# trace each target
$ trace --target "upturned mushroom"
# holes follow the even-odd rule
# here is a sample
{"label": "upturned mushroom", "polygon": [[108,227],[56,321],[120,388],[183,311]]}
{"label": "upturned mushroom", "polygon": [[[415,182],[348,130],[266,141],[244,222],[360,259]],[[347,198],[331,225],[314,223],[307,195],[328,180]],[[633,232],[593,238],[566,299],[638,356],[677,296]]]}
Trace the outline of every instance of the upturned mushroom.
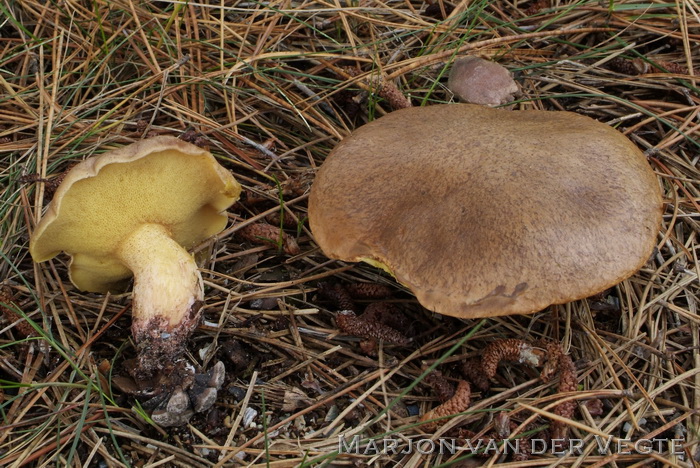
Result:
{"label": "upturned mushroom", "polygon": [[199,322],[203,295],[202,278],[194,258],[187,250],[222,230],[228,221],[223,212],[238,199],[241,188],[229,171],[223,168],[208,151],[173,137],[160,136],[145,140],[84,160],[69,171],[31,237],[30,252],[36,262],[47,261],[63,251],[71,256],[69,272],[71,281],[80,290],[103,293],[122,292],[133,274],[132,332],[138,351],[137,376],[147,377],[166,366],[182,353],[187,339]]}
{"label": "upturned mushroom", "polygon": [[569,112],[541,111],[504,111],[465,103],[398,110],[358,129],[335,148],[318,171],[309,199],[309,221],[315,240],[328,257],[353,262],[364,261],[387,270],[412,291],[423,306],[438,313],[465,318],[530,313],[595,294],[618,283],[635,273],[650,258],[661,221],[662,199],[657,179],[640,150],[620,132],[588,117]]}

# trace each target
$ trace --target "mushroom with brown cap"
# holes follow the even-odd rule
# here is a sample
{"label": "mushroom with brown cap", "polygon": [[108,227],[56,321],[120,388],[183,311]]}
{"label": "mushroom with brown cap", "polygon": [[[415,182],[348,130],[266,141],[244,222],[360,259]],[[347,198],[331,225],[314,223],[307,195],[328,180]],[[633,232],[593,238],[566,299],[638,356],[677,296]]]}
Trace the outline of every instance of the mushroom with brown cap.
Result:
{"label": "mushroom with brown cap", "polygon": [[472,318],[536,312],[548,306],[584,298],[617,284],[637,271],[650,257],[661,220],[662,200],[657,180],[640,150],[618,131],[588,117],[568,112],[528,111],[505,111],[467,104],[453,104],[399,110],[361,127],[335,147],[318,172],[309,198],[309,221],[315,240],[328,257],[354,262],[363,260],[387,270],[412,291],[423,306],[439,313],[465,318]]}
{"label": "mushroom with brown cap", "polygon": [[150,375],[166,366],[182,353],[187,339],[200,320],[203,295],[202,278],[194,259],[187,249],[221,231],[227,223],[227,216],[221,213],[238,199],[241,188],[229,171],[223,168],[208,151],[170,136],[161,136],[141,141],[85,160],[71,169],[56,192],[50,205],[31,237],[30,252],[35,261],[43,263],[63,251],[71,256],[70,279],[81,290],[104,293],[122,291],[130,278],[134,276],[132,316],[132,332],[138,348],[138,363],[136,374],[142,377]]}
{"label": "mushroom with brown cap", "polygon": [[517,84],[513,79],[510,72],[504,67],[497,63],[476,57],[470,56],[458,59],[452,64],[447,85],[449,90],[463,102],[491,106],[497,106],[511,102],[514,95],[520,90]]}

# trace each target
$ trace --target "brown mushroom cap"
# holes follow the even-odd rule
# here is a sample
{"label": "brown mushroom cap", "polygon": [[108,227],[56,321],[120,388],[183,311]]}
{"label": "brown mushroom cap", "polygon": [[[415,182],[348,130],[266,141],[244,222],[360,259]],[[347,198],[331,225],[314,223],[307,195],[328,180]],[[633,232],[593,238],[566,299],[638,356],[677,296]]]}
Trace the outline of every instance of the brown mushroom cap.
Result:
{"label": "brown mushroom cap", "polygon": [[455,61],[451,68],[448,81],[448,89],[463,102],[483,105],[494,106],[505,104],[513,100],[513,95],[519,91],[519,87],[512,77],[510,72],[500,64],[472,56],[468,56]]}
{"label": "brown mushroom cap", "polygon": [[661,218],[662,200],[657,181],[643,154],[621,133],[590,118],[570,112],[505,111],[467,104],[402,109],[360,128],[334,149],[317,174],[309,200],[309,220],[315,239],[327,256],[347,261],[365,260],[388,269],[398,280],[410,288],[424,307],[451,316],[470,318],[534,312],[553,304],[563,303],[593,295],[629,277],[647,261],[653,249]]}
{"label": "brown mushroom cap", "polygon": [[123,280],[131,277],[132,273],[115,254],[119,246],[138,226],[149,223],[164,226],[176,242],[187,249],[222,230],[227,222],[227,215],[220,213],[238,199],[241,188],[230,173],[218,164],[212,155],[206,150],[171,136],[160,136],[140,141],[83,161],[71,169],[56,192],[50,205],[31,237],[30,250],[35,262],[47,261],[63,250],[73,256],[70,268],[71,281],[80,289],[95,292],[118,291]]}

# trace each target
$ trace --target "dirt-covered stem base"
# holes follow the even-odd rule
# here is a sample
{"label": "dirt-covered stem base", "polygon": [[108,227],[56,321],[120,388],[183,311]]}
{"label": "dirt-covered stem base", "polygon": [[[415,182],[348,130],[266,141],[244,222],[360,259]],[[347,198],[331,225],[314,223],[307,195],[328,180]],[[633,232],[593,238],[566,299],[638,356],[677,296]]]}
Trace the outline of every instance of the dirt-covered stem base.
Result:
{"label": "dirt-covered stem base", "polygon": [[199,322],[201,303],[203,296],[202,279],[194,259],[187,251],[171,238],[167,228],[158,224],[144,224],[121,244],[117,253],[121,261],[134,273],[134,283],[132,313],[133,318],[132,331],[138,350],[138,362],[137,375],[145,377],[171,364],[183,351],[188,338]]}

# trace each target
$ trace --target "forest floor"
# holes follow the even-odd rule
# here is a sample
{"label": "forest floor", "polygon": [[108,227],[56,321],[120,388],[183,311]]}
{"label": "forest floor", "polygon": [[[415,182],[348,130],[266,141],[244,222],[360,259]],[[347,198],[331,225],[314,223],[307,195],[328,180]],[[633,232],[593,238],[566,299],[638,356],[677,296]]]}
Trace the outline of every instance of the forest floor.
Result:
{"label": "forest floor", "polygon": [[[374,466],[692,466],[700,461],[700,339],[698,237],[700,230],[699,114],[700,8],[692,1],[414,1],[313,2],[294,0],[268,2],[74,1],[0,1],[0,278],[6,315],[0,319],[0,466]],[[387,89],[395,90],[416,107],[457,101],[446,86],[451,62],[468,54],[494,61],[510,70],[519,86],[514,109],[566,110],[586,115],[619,129],[643,151],[663,188],[664,216],[653,256],[636,275],[592,298],[554,306],[530,315],[464,320],[439,315],[422,308],[406,288],[373,266],[329,260],[315,244],[307,222],[307,198],[314,175],[334,146],[357,128],[394,110]],[[66,254],[36,265],[28,253],[29,238],[51,197],[51,181],[82,159],[154,135],[184,135],[194,135],[243,186],[243,198],[229,209],[229,227],[196,249],[205,284],[204,321],[189,341],[187,357],[201,371],[222,360],[227,374],[214,406],[180,427],[164,428],[152,422],[142,400],[114,384],[136,353],[130,337],[130,296],[79,292],[68,279]],[[539,379],[539,368],[513,363],[502,363],[487,390],[472,386],[471,405],[431,431],[417,421],[464,381],[464,363],[483,358],[487,346],[501,339],[559,343],[576,368],[575,391],[560,393],[559,378]],[[381,342],[374,356],[336,325],[337,304],[318,292],[325,285],[350,285],[374,282],[389,288],[390,297],[356,301],[359,309],[375,301],[392,304],[409,325],[402,332],[411,339],[407,347]],[[545,440],[554,425],[566,424],[571,441],[582,441],[580,450],[545,450],[522,457],[503,448],[486,456],[444,448],[449,441],[501,441],[489,435],[504,425],[511,439]],[[246,226],[284,224],[284,237],[271,244],[243,234]],[[556,416],[552,411],[564,398],[577,403],[571,416]],[[651,450],[628,444],[657,438]],[[608,454],[598,445],[613,436]]]}

